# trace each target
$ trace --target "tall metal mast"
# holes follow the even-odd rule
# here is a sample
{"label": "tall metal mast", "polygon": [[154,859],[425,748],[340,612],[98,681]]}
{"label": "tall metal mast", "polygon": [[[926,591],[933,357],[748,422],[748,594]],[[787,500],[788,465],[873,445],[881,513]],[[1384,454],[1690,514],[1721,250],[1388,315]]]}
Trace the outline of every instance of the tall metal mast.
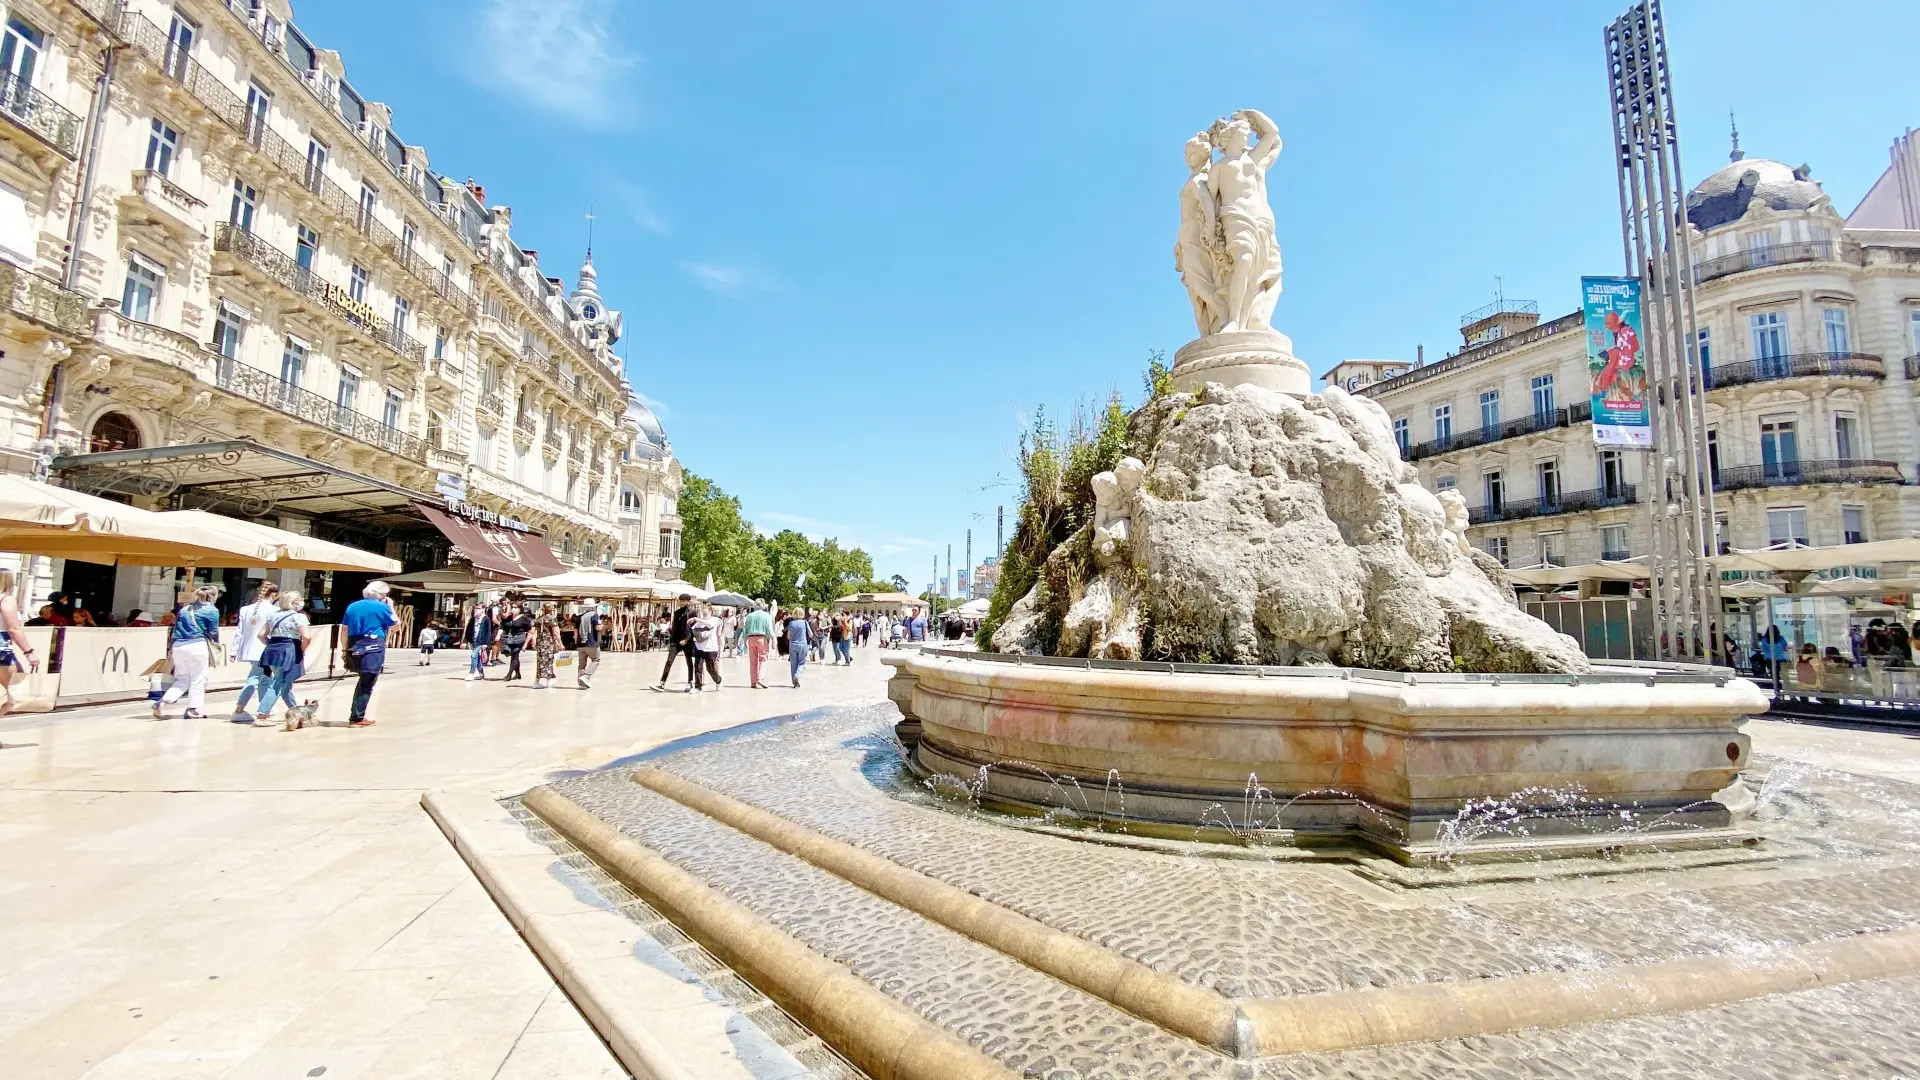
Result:
{"label": "tall metal mast", "polygon": [[1654,441],[1642,471],[1641,498],[1647,506],[1657,655],[1666,660],[1710,659],[1719,638],[1718,578],[1707,561],[1715,539],[1714,502],[1706,447],[1704,378],[1698,353],[1693,270],[1665,31],[1659,0],[1639,0],[1605,30],[1620,200],[1625,273],[1642,281],[1645,321],[1643,346],[1648,362]]}

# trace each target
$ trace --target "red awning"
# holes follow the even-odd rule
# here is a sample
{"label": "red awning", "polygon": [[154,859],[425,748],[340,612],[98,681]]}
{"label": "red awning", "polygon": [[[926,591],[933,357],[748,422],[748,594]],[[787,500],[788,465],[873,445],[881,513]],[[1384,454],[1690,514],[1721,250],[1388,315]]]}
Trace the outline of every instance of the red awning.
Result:
{"label": "red awning", "polygon": [[478,576],[508,581],[514,581],[560,573],[566,569],[555,557],[539,532],[524,532],[455,515],[425,503],[417,503],[418,508],[472,565]]}

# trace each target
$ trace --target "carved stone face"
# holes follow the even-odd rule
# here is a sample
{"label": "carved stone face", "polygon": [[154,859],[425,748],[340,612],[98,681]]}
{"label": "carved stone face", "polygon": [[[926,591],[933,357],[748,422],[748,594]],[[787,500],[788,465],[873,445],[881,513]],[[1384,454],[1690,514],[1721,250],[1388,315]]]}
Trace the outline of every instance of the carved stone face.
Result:
{"label": "carved stone face", "polygon": [[1190,169],[1197,170],[1211,162],[1213,147],[1206,134],[1200,134],[1195,136],[1186,143],[1184,157]]}
{"label": "carved stone face", "polygon": [[1244,120],[1232,120],[1218,126],[1216,130],[1215,141],[1223,153],[1230,156],[1237,155],[1245,151],[1251,141],[1251,128]]}

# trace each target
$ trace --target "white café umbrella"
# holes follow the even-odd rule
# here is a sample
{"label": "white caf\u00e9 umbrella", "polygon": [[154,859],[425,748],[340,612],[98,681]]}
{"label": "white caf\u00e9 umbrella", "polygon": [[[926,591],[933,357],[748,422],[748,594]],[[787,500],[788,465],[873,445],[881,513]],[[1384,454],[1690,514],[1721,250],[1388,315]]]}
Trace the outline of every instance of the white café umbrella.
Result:
{"label": "white caf\u00e9 umbrella", "polygon": [[504,586],[528,596],[607,599],[635,598],[640,599],[653,598],[660,583],[631,574],[622,574],[600,568],[577,568],[556,574],[509,584]]}
{"label": "white caf\u00e9 umbrella", "polygon": [[224,533],[237,539],[243,538],[275,553],[272,559],[256,565],[287,569],[358,571],[380,574],[398,574],[403,568],[398,561],[373,552],[257,523],[196,510],[165,511],[161,516],[211,534]]}
{"label": "white caf\u00e9 umbrella", "polygon": [[1864,543],[1816,546],[1788,544],[1753,550],[1736,550],[1709,558],[1709,563],[1722,570],[1770,571],[1777,573],[1808,573],[1854,565],[1876,565],[1893,562],[1920,562],[1920,538],[1907,537]]}

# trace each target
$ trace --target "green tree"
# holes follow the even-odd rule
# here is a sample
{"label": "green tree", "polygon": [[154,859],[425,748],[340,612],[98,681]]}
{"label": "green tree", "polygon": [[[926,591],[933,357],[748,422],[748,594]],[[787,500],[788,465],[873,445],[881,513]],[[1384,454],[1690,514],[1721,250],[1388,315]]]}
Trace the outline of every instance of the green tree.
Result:
{"label": "green tree", "polygon": [[814,553],[814,544],[804,534],[788,529],[771,536],[757,538],[765,570],[759,590],[761,594],[785,607],[798,605],[802,599],[801,587],[795,584],[801,574],[810,571]]}
{"label": "green tree", "polygon": [[907,578],[903,575],[895,574],[888,580],[887,584],[891,585],[893,591],[904,593],[910,592],[910,584]]}
{"label": "green tree", "polygon": [[684,574],[687,581],[702,582],[710,572],[718,588],[740,591],[756,591],[767,579],[769,569],[751,525],[742,516],[739,500],[708,479],[686,471],[677,509],[683,524],[681,555],[686,564]]}

